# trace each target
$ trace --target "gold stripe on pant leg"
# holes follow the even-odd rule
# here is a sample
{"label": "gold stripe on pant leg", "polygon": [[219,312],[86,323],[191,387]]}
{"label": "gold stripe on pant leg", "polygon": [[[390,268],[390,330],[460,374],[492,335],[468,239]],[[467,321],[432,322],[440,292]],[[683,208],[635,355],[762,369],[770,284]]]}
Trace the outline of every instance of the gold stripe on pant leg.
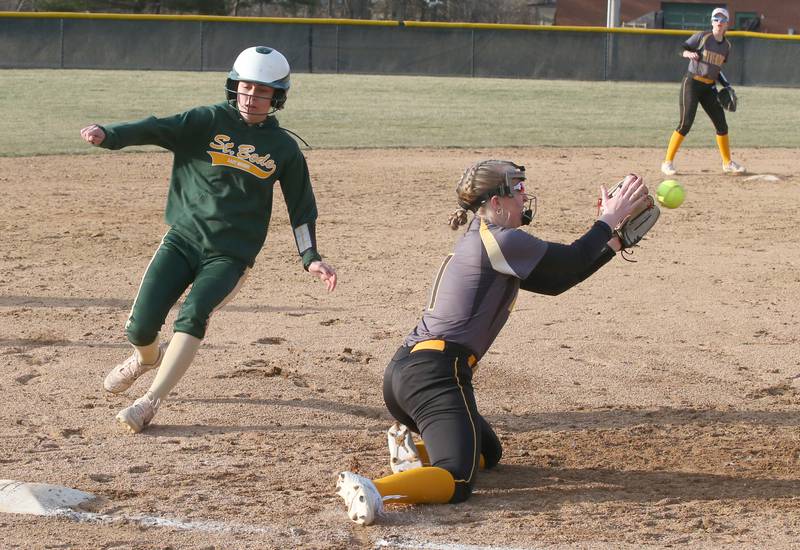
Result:
{"label": "gold stripe on pant leg", "polygon": [[476,462],[475,458],[477,454],[477,432],[474,420],[472,417],[462,385],[458,378],[457,368],[458,366],[458,358],[456,358],[453,363],[454,371],[454,377],[461,393],[468,415],[472,427],[473,435],[472,469],[467,480],[454,480],[457,482],[464,482],[468,483],[473,479],[476,467]]}

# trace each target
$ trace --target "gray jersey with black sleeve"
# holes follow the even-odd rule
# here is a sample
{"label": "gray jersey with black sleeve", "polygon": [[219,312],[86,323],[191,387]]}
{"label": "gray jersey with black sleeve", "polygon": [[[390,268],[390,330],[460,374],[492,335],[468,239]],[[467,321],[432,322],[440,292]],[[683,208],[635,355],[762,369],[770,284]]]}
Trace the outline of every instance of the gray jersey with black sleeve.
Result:
{"label": "gray jersey with black sleeve", "polygon": [[716,81],[723,65],[727,60],[730,54],[731,48],[730,42],[725,37],[720,43],[715,39],[712,32],[699,32],[692,35],[683,45],[683,49],[687,51],[697,52],[700,56],[700,60],[689,60],[688,72],[694,75],[714,81]]}
{"label": "gray jersey with black sleeve", "polygon": [[504,228],[475,217],[451,254],[444,261],[437,275],[421,320],[404,342],[407,347],[426,340],[439,339],[459,344],[469,349],[480,359],[487,351],[506,322],[517,298],[521,279],[527,278],[543,256],[548,247],[547,243],[519,229]]}

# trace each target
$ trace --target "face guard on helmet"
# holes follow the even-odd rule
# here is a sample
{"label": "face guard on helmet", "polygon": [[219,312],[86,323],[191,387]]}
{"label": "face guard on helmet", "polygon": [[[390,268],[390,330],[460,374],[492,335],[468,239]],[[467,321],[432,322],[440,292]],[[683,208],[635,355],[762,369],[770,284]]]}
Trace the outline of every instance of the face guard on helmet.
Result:
{"label": "face guard on helmet", "polygon": [[284,107],[290,85],[290,68],[287,60],[279,51],[263,46],[249,48],[241,52],[235,61],[232,69],[229,73],[225,88],[227,100],[238,110],[237,97],[239,81],[245,81],[268,86],[274,90],[271,100],[271,111],[265,114],[271,114]]}
{"label": "face guard on helmet", "polygon": [[503,164],[507,167],[504,173],[504,181],[496,188],[483,194],[474,201],[473,204],[460,204],[461,207],[475,212],[487,201],[493,196],[506,197],[512,197],[522,192],[528,196],[527,203],[523,209],[521,217],[522,225],[527,225],[531,223],[536,211],[536,197],[527,194],[525,184],[527,178],[525,174],[525,167],[514,163],[510,161],[488,161],[488,164]]}

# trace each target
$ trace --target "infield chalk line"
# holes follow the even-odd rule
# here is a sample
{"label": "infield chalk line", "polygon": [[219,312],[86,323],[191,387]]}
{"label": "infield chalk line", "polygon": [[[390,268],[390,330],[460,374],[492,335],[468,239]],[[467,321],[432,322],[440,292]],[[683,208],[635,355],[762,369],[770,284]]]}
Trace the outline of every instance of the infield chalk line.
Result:
{"label": "infield chalk line", "polygon": [[[154,516],[132,515],[113,515],[76,511],[68,509],[61,509],[50,512],[46,515],[64,518],[81,523],[81,522],[107,524],[134,524],[146,527],[157,527],[196,531],[220,533],[236,533],[282,535],[292,535],[291,530],[281,530],[269,527],[243,524],[235,524],[213,521],[185,521]],[[531,546],[527,548],[496,546],[487,546],[424,542],[405,538],[399,538],[395,540],[378,539],[375,543],[375,548],[391,548],[417,550],[532,550]]]}
{"label": "infield chalk line", "polygon": [[[92,494],[62,486],[42,483],[33,483],[11,480],[0,480],[0,512],[7,513],[26,514],[66,518],[78,522],[109,524],[134,524],[146,527],[157,527],[221,533],[242,533],[279,535],[285,533],[274,527],[231,523],[209,520],[184,520],[142,515],[102,514],[79,509],[82,505],[93,502],[97,497]],[[293,534],[292,529],[288,529],[288,533]]]}
{"label": "infield chalk line", "polygon": [[[157,527],[183,530],[219,533],[235,533],[281,535],[292,535],[291,529],[287,531],[269,527],[243,524],[235,524],[213,521],[188,521],[164,518],[155,516],[133,515],[113,515],[76,511],[69,509],[61,509],[48,512],[46,516],[60,517],[80,523],[96,523],[108,525],[119,524],[134,524],[146,527]],[[375,548],[391,548],[415,550],[532,550],[532,548],[468,545],[459,544],[423,542],[411,539],[400,538],[395,540],[378,539],[375,543]]]}
{"label": "infield chalk line", "polygon": [[[231,533],[260,534],[278,536],[304,534],[303,529],[279,529],[274,527],[207,520],[185,520],[143,515],[107,514],[78,510],[79,506],[96,500],[95,495],[62,486],[40,483],[29,483],[12,480],[0,480],[0,513],[25,514],[63,518],[80,523],[94,523],[108,525],[128,525],[132,524],[144,527],[167,528],[190,531],[198,531],[216,533]],[[392,536],[392,540],[380,539],[375,542],[374,548],[392,548],[418,550],[525,550],[520,548],[425,542]]]}
{"label": "infield chalk line", "polygon": [[527,548],[496,546],[467,545],[454,543],[440,543],[424,542],[411,539],[401,538],[393,540],[378,539],[375,544],[375,548],[392,548],[418,550],[532,550],[532,547]]}
{"label": "infield chalk line", "polygon": [[272,534],[270,535],[289,534],[275,528],[263,526],[227,523],[207,520],[195,521],[188,521],[151,516],[137,515],[114,515],[77,511],[65,508],[52,511],[46,515],[64,518],[79,522],[107,524],[134,524],[146,527],[158,527],[197,531],[225,533]]}

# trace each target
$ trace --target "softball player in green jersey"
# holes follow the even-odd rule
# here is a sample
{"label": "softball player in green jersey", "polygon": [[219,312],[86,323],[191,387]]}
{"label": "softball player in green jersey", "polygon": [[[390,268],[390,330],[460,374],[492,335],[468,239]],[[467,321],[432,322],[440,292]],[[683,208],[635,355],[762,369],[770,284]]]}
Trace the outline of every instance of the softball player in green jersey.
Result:
{"label": "softball player in green jersey", "polygon": [[[344,499],[350,519],[360,524],[370,524],[383,513],[383,503],[458,503],[469,498],[479,469],[495,467],[502,455],[501,441],[478,410],[471,381],[479,363],[507,321],[521,290],[551,295],[559,294],[587,278],[609,261],[622,246],[610,230],[647,200],[647,189],[639,176],[626,176],[620,192],[610,199],[605,188],[601,188],[602,214],[589,231],[569,246],[543,241],[518,228],[533,219],[524,168],[508,161],[489,160],[477,163],[465,172],[456,188],[460,207],[449,219],[453,230],[466,223],[468,210],[476,214],[437,274],[422,319],[401,345],[384,373],[383,398],[396,423],[389,431],[390,465],[394,473],[374,481],[351,472],[341,472],[337,481],[338,494]],[[410,432],[421,434],[423,443],[415,443]]]}
{"label": "softball player in green jersey", "polygon": [[[117,420],[134,433],[143,430],[152,420],[158,408],[189,367],[205,335],[211,315],[231,299],[240,288],[265,241],[271,215],[274,184],[279,181],[304,269],[323,280],[329,292],[335,289],[338,275],[317,253],[315,229],[317,210],[306,161],[295,140],[282,129],[273,113],[284,106],[290,84],[290,67],[282,53],[268,47],[254,47],[244,50],[236,59],[226,84],[227,101],[164,118],[151,117],[137,122],[101,126],[94,124],[80,130],[82,138],[93,145],[115,150],[132,145],[157,145],[173,152],[174,159],[165,215],[169,228],[146,269],[126,324],[126,334],[135,352],[109,373],[104,382],[105,389],[114,394],[126,391],[143,372],[159,369],[147,393],[117,415]],[[164,349],[157,338],[170,309],[190,285],[190,289],[175,320],[173,337]]]}
{"label": "softball player in green jersey", "polygon": [[680,121],[678,127],[673,131],[661,169],[664,175],[673,177],[677,172],[673,162],[681,143],[692,127],[698,106],[702,105],[715,127],[717,143],[722,160],[723,173],[742,174],[746,169],[731,159],[727,122],[724,111],[717,98],[716,81],[724,87],[730,87],[729,83],[721,71],[722,66],[728,59],[732,46],[725,36],[730,14],[723,8],[715,8],[711,14],[712,31],[696,32],[683,45],[683,57],[689,59],[688,70],[682,81],[680,100]]}

